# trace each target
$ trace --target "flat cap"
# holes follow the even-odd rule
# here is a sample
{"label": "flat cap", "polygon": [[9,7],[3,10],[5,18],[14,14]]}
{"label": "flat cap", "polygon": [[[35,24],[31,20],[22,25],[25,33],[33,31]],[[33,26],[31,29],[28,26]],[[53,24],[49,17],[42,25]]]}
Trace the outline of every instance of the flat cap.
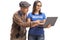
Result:
{"label": "flat cap", "polygon": [[29,7],[31,5],[29,3],[25,1],[21,1],[19,4],[20,7]]}

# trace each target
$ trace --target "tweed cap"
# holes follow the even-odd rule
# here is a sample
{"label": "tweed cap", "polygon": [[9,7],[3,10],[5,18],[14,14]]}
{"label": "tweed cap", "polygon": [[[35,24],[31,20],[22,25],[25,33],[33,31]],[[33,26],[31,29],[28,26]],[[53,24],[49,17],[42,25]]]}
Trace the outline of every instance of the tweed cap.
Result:
{"label": "tweed cap", "polygon": [[21,1],[19,4],[20,7],[29,7],[31,5],[29,3],[25,1]]}

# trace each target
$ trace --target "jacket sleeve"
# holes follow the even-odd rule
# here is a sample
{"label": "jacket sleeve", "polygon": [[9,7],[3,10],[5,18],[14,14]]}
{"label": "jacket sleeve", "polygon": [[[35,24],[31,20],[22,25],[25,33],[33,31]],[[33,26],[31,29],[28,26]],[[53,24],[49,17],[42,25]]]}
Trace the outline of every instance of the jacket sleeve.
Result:
{"label": "jacket sleeve", "polygon": [[24,22],[22,21],[20,16],[16,13],[13,15],[13,21],[17,23],[19,26],[26,27],[30,26],[30,23],[26,22]]}

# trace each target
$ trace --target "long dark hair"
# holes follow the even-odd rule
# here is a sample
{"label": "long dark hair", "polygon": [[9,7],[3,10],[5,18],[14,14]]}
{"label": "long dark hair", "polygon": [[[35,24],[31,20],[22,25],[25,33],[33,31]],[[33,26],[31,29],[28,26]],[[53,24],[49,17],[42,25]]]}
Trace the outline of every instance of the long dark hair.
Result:
{"label": "long dark hair", "polygon": [[[35,1],[33,5],[33,9],[32,13],[33,15],[36,10],[37,3],[40,2],[41,4],[41,1]],[[41,10],[39,10],[39,14],[41,14],[41,11],[40,13]]]}

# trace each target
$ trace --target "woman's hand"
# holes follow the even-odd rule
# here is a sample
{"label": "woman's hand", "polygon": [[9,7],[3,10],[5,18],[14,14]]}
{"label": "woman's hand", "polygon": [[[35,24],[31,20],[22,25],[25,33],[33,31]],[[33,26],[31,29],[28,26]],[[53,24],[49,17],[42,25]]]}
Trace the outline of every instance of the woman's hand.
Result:
{"label": "woman's hand", "polygon": [[39,20],[41,21],[37,24],[41,25],[44,25],[46,21],[47,20]]}
{"label": "woman's hand", "polygon": [[49,28],[51,27],[51,24],[50,24],[46,27]]}
{"label": "woman's hand", "polygon": [[30,25],[32,26],[30,27],[35,27],[39,25],[40,24],[40,20],[32,21],[35,23]]}
{"label": "woman's hand", "polygon": [[38,20],[34,21],[38,24],[40,24],[40,20]]}
{"label": "woman's hand", "polygon": [[35,20],[37,21],[33,21],[35,22],[39,25],[44,25],[44,24],[46,20]]}

